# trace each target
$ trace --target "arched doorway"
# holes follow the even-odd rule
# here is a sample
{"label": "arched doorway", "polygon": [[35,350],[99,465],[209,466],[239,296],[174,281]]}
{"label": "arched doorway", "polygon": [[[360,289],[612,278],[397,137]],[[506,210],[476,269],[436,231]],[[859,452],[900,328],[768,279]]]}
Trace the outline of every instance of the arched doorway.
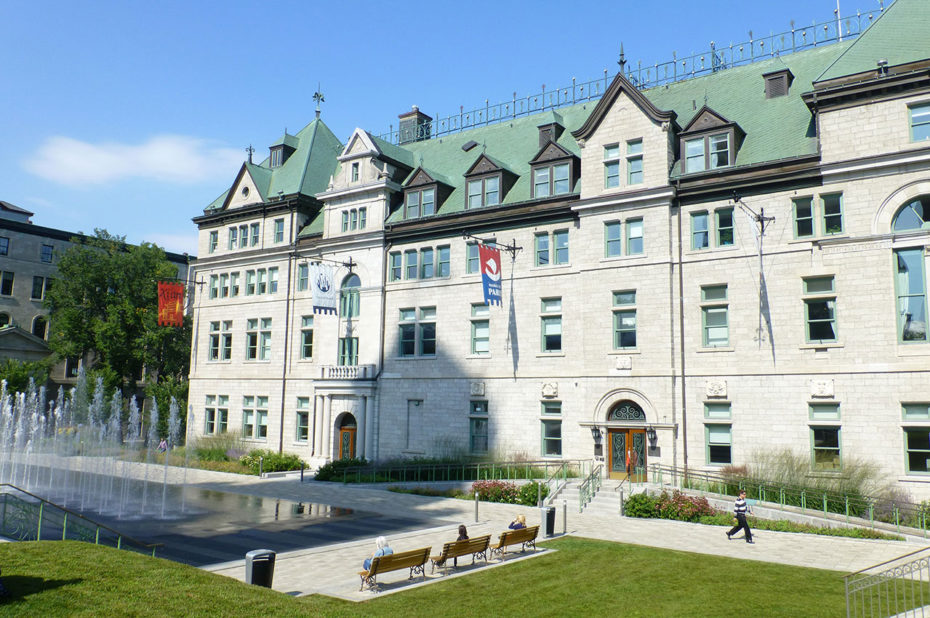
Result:
{"label": "arched doorway", "polygon": [[619,422],[633,424],[642,423],[642,426],[628,427],[608,427],[608,459],[607,464],[609,478],[622,480],[628,478],[634,482],[644,482],[646,478],[647,452],[646,447],[646,417],[642,408],[636,403],[630,400],[624,400],[612,405],[607,417],[607,422]]}
{"label": "arched doorway", "polygon": [[357,422],[354,416],[350,414],[345,414],[342,418],[338,429],[339,441],[338,457],[340,460],[354,458],[356,455]]}

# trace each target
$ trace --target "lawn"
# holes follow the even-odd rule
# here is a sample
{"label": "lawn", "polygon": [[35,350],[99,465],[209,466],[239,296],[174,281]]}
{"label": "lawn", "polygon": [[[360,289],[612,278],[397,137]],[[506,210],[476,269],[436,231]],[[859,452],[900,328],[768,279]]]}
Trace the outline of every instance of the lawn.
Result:
{"label": "lawn", "polygon": [[0,604],[0,615],[61,616],[388,616],[580,616],[731,616],[735,614],[762,616],[840,616],[846,614],[842,573],[569,537],[544,543],[558,552],[391,595],[357,604],[317,595],[295,598],[169,561],[78,542],[29,542],[0,544],[1,577],[12,595]]}

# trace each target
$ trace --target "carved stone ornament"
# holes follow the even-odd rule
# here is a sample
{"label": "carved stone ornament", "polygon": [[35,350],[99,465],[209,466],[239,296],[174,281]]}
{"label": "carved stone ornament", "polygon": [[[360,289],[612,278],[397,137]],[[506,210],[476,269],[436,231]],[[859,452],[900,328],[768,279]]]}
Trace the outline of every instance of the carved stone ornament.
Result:
{"label": "carved stone ornament", "polygon": [[822,380],[810,380],[810,394],[812,398],[832,398],[835,396],[834,379],[824,379]]}
{"label": "carved stone ornament", "polygon": [[470,382],[470,396],[485,396],[485,382]]}
{"label": "carved stone ornament", "polygon": [[547,398],[553,398],[558,396],[558,383],[554,382],[550,382],[548,383],[543,383],[541,389],[542,397]]}
{"label": "carved stone ornament", "polygon": [[705,396],[709,398],[723,398],[727,397],[727,385],[726,380],[720,379],[710,379],[705,381]]}
{"label": "carved stone ornament", "polygon": [[616,356],[616,369],[621,370],[628,370],[632,368],[632,357],[624,355],[622,356]]}

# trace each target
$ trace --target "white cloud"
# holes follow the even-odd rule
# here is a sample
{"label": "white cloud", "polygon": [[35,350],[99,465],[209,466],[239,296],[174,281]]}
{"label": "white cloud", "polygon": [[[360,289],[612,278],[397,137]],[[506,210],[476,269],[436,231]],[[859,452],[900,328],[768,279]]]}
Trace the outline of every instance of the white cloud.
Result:
{"label": "white cloud", "polygon": [[140,243],[143,240],[153,243],[168,251],[176,253],[187,253],[193,256],[197,255],[197,244],[198,238],[197,231],[195,230],[190,233],[184,234],[149,233],[139,240]]}
{"label": "white cloud", "polygon": [[140,144],[125,144],[114,142],[94,144],[63,136],[55,136],[47,139],[34,154],[24,162],[25,169],[42,178],[66,185],[100,184],[130,178],[152,180],[169,183],[193,183],[221,179],[228,180],[242,163],[244,156],[240,150],[220,146],[206,139],[177,135],[160,135]]}

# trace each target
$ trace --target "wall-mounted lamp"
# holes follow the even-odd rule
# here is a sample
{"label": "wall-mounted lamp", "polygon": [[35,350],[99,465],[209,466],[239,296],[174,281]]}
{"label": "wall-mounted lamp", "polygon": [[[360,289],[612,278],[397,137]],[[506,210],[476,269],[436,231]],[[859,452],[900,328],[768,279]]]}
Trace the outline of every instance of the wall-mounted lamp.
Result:
{"label": "wall-mounted lamp", "polygon": [[601,440],[601,430],[597,427],[591,427],[591,431],[593,440],[594,440],[595,444],[600,444]]}
{"label": "wall-mounted lamp", "polygon": [[654,428],[650,426],[646,430],[646,435],[649,442],[651,448],[655,448],[657,440],[657,434]]}

